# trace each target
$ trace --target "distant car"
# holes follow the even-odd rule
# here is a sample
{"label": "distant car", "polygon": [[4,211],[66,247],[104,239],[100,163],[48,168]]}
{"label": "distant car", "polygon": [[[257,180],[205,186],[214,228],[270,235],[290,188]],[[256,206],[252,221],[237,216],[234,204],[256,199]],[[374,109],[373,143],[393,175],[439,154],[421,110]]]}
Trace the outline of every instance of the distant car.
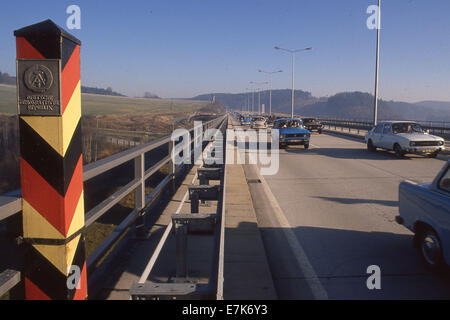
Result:
{"label": "distant car", "polygon": [[314,118],[302,118],[302,120],[304,124],[305,129],[309,130],[310,132],[317,131],[320,135],[322,132],[323,126],[318,119]]}
{"label": "distant car", "polygon": [[386,122],[381,122],[366,134],[365,139],[369,151],[374,152],[378,148],[389,150],[393,150],[398,158],[402,158],[406,154],[413,154],[426,155],[430,157],[435,158],[440,152],[445,150],[445,141],[443,138],[429,134],[417,123],[406,121],[388,121]]}
{"label": "distant car", "polygon": [[269,115],[267,118],[267,124],[269,125],[273,125],[274,122],[276,117],[272,115]]}
{"label": "distant car", "polygon": [[419,252],[426,267],[433,271],[437,271],[442,270],[445,265],[450,265],[450,159],[441,171],[436,177],[432,183],[418,184],[407,181],[400,183],[399,188],[399,211],[400,215],[396,217],[396,221],[403,225],[414,233],[414,244],[419,250]]}
{"label": "distant car", "polygon": [[241,119],[241,125],[246,126],[248,125],[248,127],[251,123],[251,117],[249,116],[243,116]]}
{"label": "distant car", "polygon": [[279,130],[279,144],[280,148],[284,148],[289,145],[303,145],[305,149],[308,149],[309,147],[311,132],[304,128],[302,120],[297,118],[283,118],[275,120],[273,128]]}
{"label": "distant car", "polygon": [[251,128],[254,129],[265,129],[267,128],[267,124],[266,119],[262,116],[254,116],[251,121]]}

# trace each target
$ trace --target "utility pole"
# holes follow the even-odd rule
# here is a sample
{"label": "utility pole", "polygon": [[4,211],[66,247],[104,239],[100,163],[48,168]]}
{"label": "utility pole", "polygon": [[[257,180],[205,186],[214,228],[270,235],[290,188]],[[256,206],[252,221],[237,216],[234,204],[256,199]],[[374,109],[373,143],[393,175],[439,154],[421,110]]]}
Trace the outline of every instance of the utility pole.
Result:
{"label": "utility pole", "polygon": [[378,117],[378,101],[379,79],[379,62],[380,44],[380,40],[381,18],[381,0],[378,0],[378,7],[377,28],[377,44],[376,63],[375,82],[374,103],[374,125],[377,125]]}
{"label": "utility pole", "polygon": [[270,82],[269,88],[270,86],[269,93],[269,114],[272,115],[272,80],[272,76],[273,74],[283,72],[282,70],[270,72],[262,70],[258,70],[258,72],[262,72],[268,74],[269,74],[269,84]]}
{"label": "utility pole", "polygon": [[277,50],[282,50],[288,52],[292,54],[292,85],[291,104],[291,116],[293,119],[294,115],[294,106],[295,86],[295,79],[294,81],[295,75],[294,73],[295,69],[295,53],[302,51],[312,50],[312,48],[311,47],[302,49],[294,50],[286,49],[275,46],[274,48]]}

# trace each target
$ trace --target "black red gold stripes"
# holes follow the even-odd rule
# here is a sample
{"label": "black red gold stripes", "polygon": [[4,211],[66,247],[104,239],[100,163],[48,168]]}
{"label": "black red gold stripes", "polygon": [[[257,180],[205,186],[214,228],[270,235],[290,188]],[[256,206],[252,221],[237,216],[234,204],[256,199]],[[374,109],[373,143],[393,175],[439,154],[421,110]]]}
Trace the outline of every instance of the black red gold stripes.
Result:
{"label": "black red gold stripes", "polygon": [[77,164],[80,158],[82,149],[81,132],[81,122],[79,122],[73,134],[72,139],[64,156],[62,156],[48,143],[27,123],[23,119],[19,119],[21,157],[33,168],[61,195],[65,195]]}
{"label": "black red gold stripes", "polygon": [[[80,42],[49,20],[15,31],[17,51],[17,59],[59,59],[61,67],[60,74],[61,116],[19,115],[20,141],[20,160],[23,206],[23,237],[29,240],[29,249],[26,256],[25,277],[26,299],[87,299],[87,289],[84,236],[78,232],[84,227],[84,201],[82,171],[81,108],[80,62]],[[74,265],[80,272],[79,287],[75,288],[69,285],[71,277],[77,276],[76,272],[72,274]]]}
{"label": "black red gold stripes", "polygon": [[[30,264],[26,266],[26,272],[27,276],[25,285],[31,295],[35,298],[39,298],[39,300],[45,300],[49,299],[54,300],[72,300],[77,293],[79,295],[83,292],[77,292],[76,287],[67,288],[67,276],[62,273],[37,250],[32,246],[28,252]],[[73,258],[73,264],[81,266],[81,276],[82,280],[86,280],[86,274],[85,251],[84,240],[80,239]]]}

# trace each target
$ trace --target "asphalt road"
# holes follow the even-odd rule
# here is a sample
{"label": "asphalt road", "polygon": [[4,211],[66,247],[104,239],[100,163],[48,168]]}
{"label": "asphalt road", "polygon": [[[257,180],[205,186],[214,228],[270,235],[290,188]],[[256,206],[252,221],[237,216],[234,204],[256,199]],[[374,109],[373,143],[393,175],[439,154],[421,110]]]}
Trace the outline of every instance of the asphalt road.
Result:
{"label": "asphalt road", "polygon": [[[392,153],[382,151],[372,154],[367,151],[364,144],[355,140],[328,135],[314,135],[311,139],[311,149],[305,150],[302,146],[280,150],[280,167],[277,175],[260,177],[256,165],[245,165],[247,179],[261,178],[261,183],[250,183],[250,189],[277,293],[280,299],[450,299],[450,276],[434,276],[424,269],[417,252],[412,245],[412,233],[393,220],[398,213],[398,184],[405,179],[420,182],[431,182],[445,163],[442,159],[431,159],[414,156],[399,161]],[[369,290],[366,283],[369,276],[366,269],[372,265],[380,266],[381,273],[381,290]]]}

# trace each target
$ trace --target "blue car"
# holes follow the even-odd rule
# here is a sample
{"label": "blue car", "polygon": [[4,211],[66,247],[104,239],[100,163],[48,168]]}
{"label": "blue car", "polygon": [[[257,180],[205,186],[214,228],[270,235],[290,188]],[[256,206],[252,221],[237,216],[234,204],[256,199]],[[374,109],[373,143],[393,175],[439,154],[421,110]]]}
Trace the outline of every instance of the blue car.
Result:
{"label": "blue car", "polygon": [[251,124],[251,117],[247,116],[243,116],[241,119],[241,125],[246,125],[250,126]]}
{"label": "blue car", "polygon": [[396,221],[403,225],[415,234],[414,239],[414,244],[418,251],[426,267],[432,271],[440,271],[444,269],[445,265],[450,265],[450,159],[432,183],[420,184],[407,181],[400,183],[399,188],[399,209],[400,215],[396,217]]}
{"label": "blue car", "polygon": [[279,130],[279,144],[280,148],[284,148],[289,145],[303,145],[305,149],[308,149],[311,135],[311,132],[305,129],[302,120],[297,118],[283,118],[275,120],[273,128]]}

